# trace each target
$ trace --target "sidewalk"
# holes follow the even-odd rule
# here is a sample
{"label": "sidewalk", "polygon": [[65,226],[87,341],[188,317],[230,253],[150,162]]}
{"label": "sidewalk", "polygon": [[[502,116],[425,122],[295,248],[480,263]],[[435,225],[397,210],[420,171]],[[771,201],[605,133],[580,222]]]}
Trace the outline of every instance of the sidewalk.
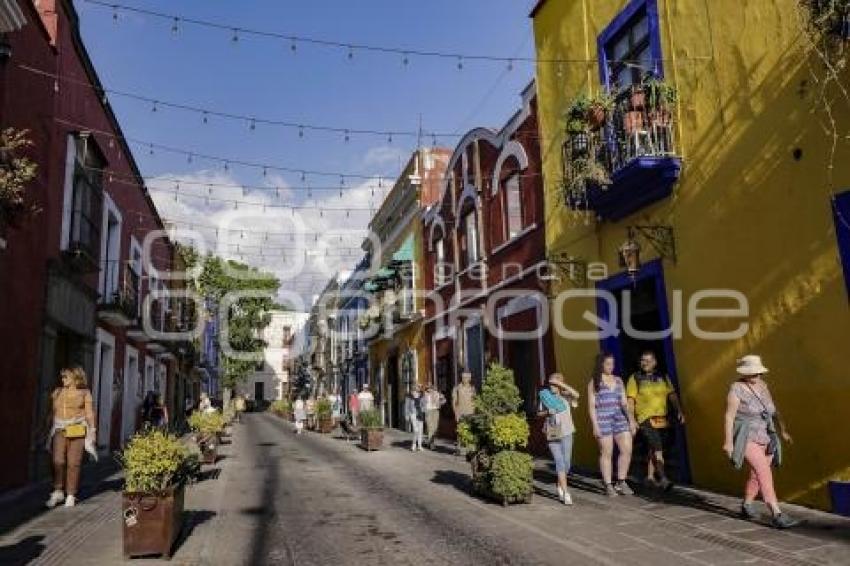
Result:
{"label": "sidewalk", "polygon": [[[712,563],[728,563],[754,556],[771,563],[794,564],[850,564],[850,519],[797,505],[783,504],[784,509],[792,516],[803,521],[802,525],[787,531],[779,531],[770,527],[766,509],[760,522],[745,521],[739,517],[740,499],[689,487],[675,487],[669,493],[649,492],[636,485],[636,497],[622,497],[612,500],[605,495],[599,479],[586,475],[571,473],[569,480],[574,494],[581,493],[574,509],[584,505],[621,507],[623,516],[633,515],[646,517],[644,521],[636,520],[634,537],[644,528],[654,543]],[[556,501],[556,477],[551,460],[535,458],[535,494]],[[454,443],[439,439],[433,453],[442,458],[461,460],[454,453]],[[411,438],[410,434],[393,429],[385,429],[386,444],[398,446]],[[706,551],[700,543],[710,543],[713,549]]]}
{"label": "sidewalk", "polygon": [[[62,564],[89,565],[123,564],[121,510],[122,475],[116,463],[100,461],[96,466],[86,466],[82,475],[80,499],[74,508],[59,507],[49,510],[43,506],[50,492],[49,484],[33,486],[20,491],[4,500],[0,514],[0,564],[22,564],[53,565]],[[185,495],[185,508],[183,529],[176,543],[173,564],[202,564],[204,542],[212,535],[209,528],[192,536],[199,526],[209,521],[216,513],[210,508],[219,501],[220,486],[215,485],[226,472],[234,444],[224,444],[219,447],[219,462],[214,466],[203,466],[203,479],[187,487]],[[159,563],[158,559],[133,559],[134,564]],[[238,433],[234,431],[233,443]]]}

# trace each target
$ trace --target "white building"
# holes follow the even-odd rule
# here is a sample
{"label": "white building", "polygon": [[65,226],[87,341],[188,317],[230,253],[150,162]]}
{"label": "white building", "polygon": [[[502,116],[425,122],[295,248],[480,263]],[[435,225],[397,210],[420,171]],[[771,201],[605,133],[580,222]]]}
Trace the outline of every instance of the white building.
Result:
{"label": "white building", "polygon": [[261,338],[267,343],[263,362],[258,364],[257,370],[243,382],[237,386],[237,392],[256,401],[272,401],[282,399],[286,394],[290,380],[291,361],[297,356],[301,348],[298,342],[303,335],[302,330],[308,318],[308,313],[285,311],[271,311],[271,323],[262,331]]}

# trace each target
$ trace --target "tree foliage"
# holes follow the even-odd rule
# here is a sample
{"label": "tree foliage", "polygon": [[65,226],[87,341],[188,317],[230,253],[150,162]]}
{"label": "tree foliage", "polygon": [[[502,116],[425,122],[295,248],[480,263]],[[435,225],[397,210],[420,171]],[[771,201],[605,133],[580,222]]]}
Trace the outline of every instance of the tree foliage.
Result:
{"label": "tree foliage", "polygon": [[[220,305],[227,303],[226,320],[220,320],[221,342],[224,347],[220,364],[222,385],[231,388],[242,381],[256,369],[257,363],[263,360],[263,351],[267,344],[260,337],[260,331],[270,324],[271,318],[270,311],[276,308],[276,294],[280,285],[274,276],[233,260],[226,260],[210,254],[202,256],[192,247],[180,246],[178,251],[189,272],[201,265],[200,273],[188,283],[190,288],[208,300],[211,309],[220,309]],[[226,355],[227,346],[240,357]],[[244,359],[243,354],[253,354],[250,359]]]}
{"label": "tree foliage", "polygon": [[[12,222],[20,215],[26,213],[27,209],[24,204],[25,187],[36,175],[38,165],[26,157],[22,156],[18,153],[34,144],[28,139],[28,130],[16,130],[11,127],[0,131],[0,222]],[[35,208],[29,212],[36,212]]]}

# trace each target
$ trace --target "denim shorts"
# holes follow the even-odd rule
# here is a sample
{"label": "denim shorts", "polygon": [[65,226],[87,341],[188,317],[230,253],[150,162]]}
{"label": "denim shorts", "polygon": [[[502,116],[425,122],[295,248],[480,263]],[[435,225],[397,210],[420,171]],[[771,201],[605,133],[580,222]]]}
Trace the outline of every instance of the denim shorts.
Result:
{"label": "denim shorts", "polygon": [[568,473],[571,466],[571,459],[573,443],[573,434],[567,434],[560,439],[548,442],[549,448],[554,460],[557,473]]}

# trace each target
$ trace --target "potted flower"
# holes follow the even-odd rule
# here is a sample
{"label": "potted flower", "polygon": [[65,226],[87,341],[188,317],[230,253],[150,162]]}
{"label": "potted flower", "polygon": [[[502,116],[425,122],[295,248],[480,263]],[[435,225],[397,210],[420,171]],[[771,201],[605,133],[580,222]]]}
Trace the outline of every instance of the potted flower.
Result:
{"label": "potted flower", "polygon": [[842,474],[839,474],[836,478],[828,482],[828,486],[831,502],[832,511],[837,514],[850,517],[850,468]]}
{"label": "potted flower", "polygon": [[587,113],[587,122],[591,130],[598,130],[605,124],[613,109],[614,105],[614,98],[605,92],[600,92],[599,94],[589,99]]}
{"label": "potted flower", "polygon": [[184,487],[190,477],[193,467],[188,448],[175,436],[154,428],[149,428],[133,437],[119,457],[124,470],[125,484],[122,498],[123,520],[123,553],[125,558],[157,554],[170,557],[173,545],[181,529],[184,504]]}
{"label": "potted flower", "polygon": [[590,142],[588,132],[589,126],[588,121],[588,117],[590,106],[590,101],[583,93],[572,101],[566,113],[566,129],[568,137],[570,150],[573,157],[588,155]]}
{"label": "potted flower", "polygon": [[512,370],[494,363],[489,368],[480,393],[474,398],[475,412],[459,424],[458,441],[470,450],[467,457],[471,465],[473,494],[488,497],[506,505],[511,503],[530,502],[533,491],[533,461],[530,455],[517,449],[527,447],[529,432],[528,422],[519,411],[523,401],[515,384]]}
{"label": "potted flower", "polygon": [[215,464],[217,457],[217,447],[220,442],[219,436],[224,427],[224,417],[217,411],[195,411],[190,416],[188,422],[190,428],[195,434],[195,440],[201,452],[203,462],[207,464]]}
{"label": "potted flower", "polygon": [[332,406],[330,401],[326,398],[321,398],[316,403],[316,416],[318,424],[318,429],[320,433],[329,434],[334,428],[334,423],[332,415]]}
{"label": "potted flower", "polygon": [[368,409],[360,413],[359,417],[361,433],[361,447],[368,451],[377,450],[381,448],[383,444],[383,425],[380,413],[377,409]]}

